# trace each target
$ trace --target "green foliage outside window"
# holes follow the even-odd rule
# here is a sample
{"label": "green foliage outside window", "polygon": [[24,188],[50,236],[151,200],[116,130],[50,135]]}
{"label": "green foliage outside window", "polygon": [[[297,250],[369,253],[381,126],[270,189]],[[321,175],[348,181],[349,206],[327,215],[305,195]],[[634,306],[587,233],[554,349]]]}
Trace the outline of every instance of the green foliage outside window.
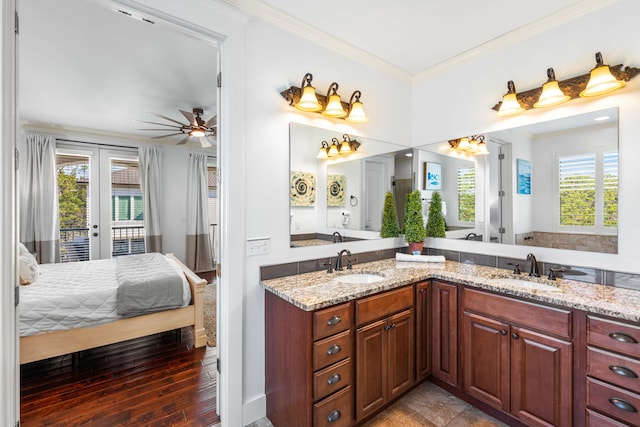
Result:
{"label": "green foliage outside window", "polygon": [[59,220],[61,228],[83,228],[87,226],[87,190],[85,186],[79,184],[76,175],[73,171],[65,171],[65,169],[59,169],[57,177],[58,186]]}

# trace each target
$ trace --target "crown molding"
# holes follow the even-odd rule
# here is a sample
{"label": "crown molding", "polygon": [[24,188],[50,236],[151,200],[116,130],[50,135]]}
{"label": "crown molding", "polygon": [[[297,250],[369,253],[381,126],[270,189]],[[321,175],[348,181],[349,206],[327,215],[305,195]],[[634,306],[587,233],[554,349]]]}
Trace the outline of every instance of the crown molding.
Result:
{"label": "crown molding", "polygon": [[618,0],[583,0],[534,22],[518,28],[466,51],[414,75],[376,56],[370,54],[340,39],[313,26],[295,19],[286,13],[267,4],[260,0],[217,0],[221,2],[257,18],[262,19],[290,32],[357,61],[403,80],[415,83],[463,64],[476,58],[498,51],[594,11],[620,1]]}
{"label": "crown molding", "polygon": [[252,16],[266,21],[289,32],[299,36],[356,61],[407,82],[411,82],[413,78],[412,74],[378,57],[368,53],[328,33],[294,18],[286,13],[259,0],[218,0],[221,2],[238,9]]}
{"label": "crown molding", "polygon": [[620,0],[584,0],[577,3],[529,24],[523,26],[497,37],[447,60],[433,66],[415,75],[413,81],[416,82],[422,81],[432,76],[443,72],[472,60],[509,47],[517,43],[566,23],[579,17],[617,2]]}

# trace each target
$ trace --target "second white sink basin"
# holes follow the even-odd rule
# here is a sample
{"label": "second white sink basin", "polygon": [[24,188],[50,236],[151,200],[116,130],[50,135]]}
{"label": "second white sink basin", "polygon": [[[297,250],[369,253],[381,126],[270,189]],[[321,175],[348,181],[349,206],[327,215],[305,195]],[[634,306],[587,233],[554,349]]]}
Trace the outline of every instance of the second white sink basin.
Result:
{"label": "second white sink basin", "polygon": [[352,274],[342,275],[337,277],[336,280],[342,283],[355,284],[362,284],[373,283],[378,282],[384,280],[383,276],[377,274],[367,273],[354,273]]}
{"label": "second white sink basin", "polygon": [[510,285],[518,287],[523,289],[530,290],[555,291],[560,291],[561,288],[549,284],[541,283],[519,279],[509,278],[497,278],[492,281],[502,284]]}

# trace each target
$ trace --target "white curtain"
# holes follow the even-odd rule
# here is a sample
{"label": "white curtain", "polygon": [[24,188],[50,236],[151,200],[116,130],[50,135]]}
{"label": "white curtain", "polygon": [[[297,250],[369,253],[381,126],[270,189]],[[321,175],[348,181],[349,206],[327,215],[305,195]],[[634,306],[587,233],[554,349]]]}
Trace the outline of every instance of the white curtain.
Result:
{"label": "white curtain", "polygon": [[201,153],[190,153],[187,187],[187,253],[186,260],[187,266],[195,272],[199,272],[210,271],[214,269],[209,234],[208,201],[208,182],[207,159],[206,155]]}
{"label": "white curtain", "polygon": [[37,255],[37,263],[54,263],[60,261],[60,251],[59,242],[60,236],[58,212],[58,196],[55,151],[55,141],[54,137],[31,133],[26,133],[26,150],[24,159],[20,161],[21,178],[20,187],[20,239],[31,252]]}
{"label": "white curtain", "polygon": [[159,148],[144,147],[140,147],[138,151],[139,155],[139,172],[143,204],[143,214],[145,230],[145,248],[147,253],[154,252],[162,253],[162,229],[161,214],[162,210],[161,201],[161,192],[160,163],[161,152]]}

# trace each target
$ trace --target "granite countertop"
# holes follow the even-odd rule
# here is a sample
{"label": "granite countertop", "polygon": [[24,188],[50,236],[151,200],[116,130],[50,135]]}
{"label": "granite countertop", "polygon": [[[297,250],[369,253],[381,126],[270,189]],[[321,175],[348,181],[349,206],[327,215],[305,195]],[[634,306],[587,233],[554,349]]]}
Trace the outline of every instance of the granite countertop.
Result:
{"label": "granite countertop", "polygon": [[[328,273],[321,271],[261,281],[261,285],[268,291],[306,311],[311,311],[428,279],[440,279],[523,298],[544,303],[573,308],[635,322],[640,322],[640,291],[562,279],[553,281],[545,278],[531,278],[524,274],[518,276],[503,269],[447,261],[443,263],[402,262],[393,259],[355,265],[351,271]],[[342,283],[335,279],[340,276],[355,273],[374,273],[384,276],[383,280],[374,283],[356,284]],[[496,282],[500,278],[520,278],[524,280],[556,286],[559,290],[549,290],[525,288],[526,282],[522,285]]]}

